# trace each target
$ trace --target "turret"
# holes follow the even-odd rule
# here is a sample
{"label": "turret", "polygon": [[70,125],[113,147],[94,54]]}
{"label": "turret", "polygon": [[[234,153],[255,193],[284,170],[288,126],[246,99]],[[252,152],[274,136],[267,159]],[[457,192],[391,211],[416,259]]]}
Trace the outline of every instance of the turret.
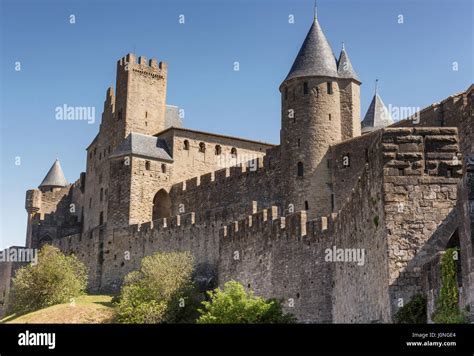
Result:
{"label": "turret", "polygon": [[338,71],[336,60],[330,45],[324,34],[316,16],[289,73],[280,87],[282,106],[281,139],[281,156],[286,196],[284,209],[307,210],[309,218],[328,214],[331,210],[332,194],[331,177],[327,154],[329,146],[341,141],[341,126],[340,93]]}
{"label": "turret", "polygon": [[377,87],[375,90],[374,96],[362,122],[362,133],[364,134],[384,127],[389,126],[394,123],[391,116],[389,111],[383,102],[381,98],[377,92]]}
{"label": "turret", "polygon": [[61,188],[67,186],[68,184],[67,180],[66,180],[59,161],[57,158],[38,188],[42,191],[52,190],[56,188]]}
{"label": "turret", "polygon": [[361,82],[352,65],[343,42],[341,52],[337,64],[338,70],[341,110],[341,130],[342,140],[353,138],[361,135],[360,108],[360,88]]}

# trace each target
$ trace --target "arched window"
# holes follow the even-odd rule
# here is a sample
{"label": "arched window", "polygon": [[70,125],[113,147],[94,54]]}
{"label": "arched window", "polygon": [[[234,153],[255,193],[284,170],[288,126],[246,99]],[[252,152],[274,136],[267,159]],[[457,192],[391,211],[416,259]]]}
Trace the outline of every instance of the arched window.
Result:
{"label": "arched window", "polygon": [[184,150],[189,150],[189,141],[188,140],[184,140]]}
{"label": "arched window", "polygon": [[231,155],[236,156],[237,156],[237,150],[234,146],[231,150]]}
{"label": "arched window", "polygon": [[171,200],[168,193],[163,189],[161,189],[154,195],[153,203],[152,220],[155,220],[161,218],[170,217],[171,215]]}
{"label": "arched window", "polygon": [[161,168],[162,173],[166,173],[166,169],[167,170],[166,164],[163,164],[162,163]]}
{"label": "arched window", "polygon": [[215,155],[220,155],[222,150],[220,145],[216,145],[215,148]]}
{"label": "arched window", "polygon": [[200,152],[204,153],[206,149],[205,143],[204,142],[200,142],[199,145],[199,152]]}
{"label": "arched window", "polygon": [[304,169],[303,164],[302,162],[298,162],[297,165],[297,176],[302,177],[303,177],[304,173]]}
{"label": "arched window", "polygon": [[149,161],[145,161],[145,168],[146,170],[150,170],[151,168],[151,162]]}

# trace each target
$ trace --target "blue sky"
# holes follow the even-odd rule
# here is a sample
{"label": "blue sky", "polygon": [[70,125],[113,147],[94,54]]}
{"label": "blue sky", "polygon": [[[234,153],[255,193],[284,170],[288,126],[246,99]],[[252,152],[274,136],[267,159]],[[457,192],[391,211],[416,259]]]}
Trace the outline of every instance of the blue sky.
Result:
{"label": "blue sky", "polygon": [[[0,248],[24,244],[27,218],[24,208],[25,190],[37,187],[58,155],[67,179],[73,183],[85,166],[85,149],[97,132],[107,87],[115,85],[116,60],[129,52],[168,62],[168,103],[180,106],[185,110],[185,127],[276,143],[279,142],[280,116],[280,99],[278,87],[286,75],[311,23],[313,14],[313,0],[244,0],[222,1],[213,0],[133,1],[45,1],[1,0],[1,164]],[[467,88],[473,81],[473,6],[471,0],[417,0],[395,1],[365,0],[318,0],[318,19],[337,56],[344,40],[352,63],[363,83],[361,89],[362,117],[373,95],[375,78],[379,78],[379,92],[387,105],[421,108]],[[65,105],[96,107],[96,123],[91,125],[84,121],[56,121],[55,107]],[[232,68],[235,61],[239,61],[240,69],[237,73]],[[185,25],[178,22],[180,14],[185,15]],[[21,62],[21,71],[15,71],[15,62]],[[75,16],[76,24],[69,23],[71,13]],[[289,24],[289,15],[294,15],[295,23]],[[453,62],[457,62],[459,70],[453,71]],[[403,15],[403,24],[399,24],[399,15]]]}

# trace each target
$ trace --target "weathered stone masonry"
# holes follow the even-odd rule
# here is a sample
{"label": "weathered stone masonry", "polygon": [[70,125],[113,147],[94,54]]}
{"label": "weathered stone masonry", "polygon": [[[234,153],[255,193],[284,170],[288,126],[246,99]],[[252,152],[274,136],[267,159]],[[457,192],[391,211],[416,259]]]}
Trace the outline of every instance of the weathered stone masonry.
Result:
{"label": "weathered stone masonry", "polygon": [[[142,258],[159,251],[189,251],[195,256],[196,268],[195,279],[202,288],[210,288],[234,278],[259,295],[282,299],[285,310],[295,314],[301,322],[392,322],[394,313],[416,293],[424,293],[429,299],[429,314],[433,311],[439,291],[439,256],[448,246],[460,248],[459,274],[460,306],[470,305],[474,317],[474,208],[474,152],[473,87],[421,111],[419,120],[405,120],[389,127],[391,119],[380,114],[385,106],[376,92],[363,122],[362,137],[360,119],[360,81],[343,47],[337,61],[319,23],[315,18],[289,73],[279,87],[281,96],[281,127],[280,144],[276,145],[166,125],[180,122],[179,109],[166,104],[167,63],[128,54],[117,62],[116,89],[107,89],[99,132],[87,148],[87,166],[75,183],[68,185],[57,160],[40,187],[28,191],[25,205],[28,215],[27,246],[37,248],[46,243],[58,246],[63,252],[76,254],[89,268],[89,291],[94,292],[118,292],[126,274],[139,267]],[[337,250],[363,253],[363,261],[331,261],[328,257]],[[0,290],[7,293],[15,266],[2,268]]]}

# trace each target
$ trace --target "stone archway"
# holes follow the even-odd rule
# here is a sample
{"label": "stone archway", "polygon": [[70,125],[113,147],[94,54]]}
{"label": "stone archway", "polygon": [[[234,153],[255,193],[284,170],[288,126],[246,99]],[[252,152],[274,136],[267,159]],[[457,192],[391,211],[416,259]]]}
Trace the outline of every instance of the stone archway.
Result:
{"label": "stone archway", "polygon": [[164,189],[160,189],[155,195],[153,199],[153,203],[152,220],[169,217],[171,216],[171,200],[169,194]]}

